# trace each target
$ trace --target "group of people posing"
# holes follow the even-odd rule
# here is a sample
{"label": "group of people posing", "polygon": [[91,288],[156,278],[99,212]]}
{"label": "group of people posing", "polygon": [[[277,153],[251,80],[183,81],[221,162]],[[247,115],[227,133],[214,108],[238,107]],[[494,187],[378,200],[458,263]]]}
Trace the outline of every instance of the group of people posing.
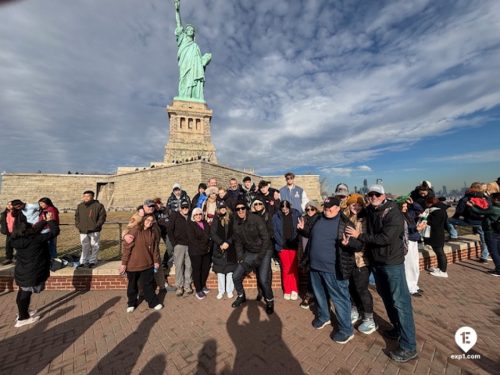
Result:
{"label": "group of people posing", "polygon": [[[150,308],[159,310],[163,307],[155,292],[156,287],[174,290],[177,296],[192,295],[202,301],[210,291],[206,284],[211,269],[217,274],[218,286],[217,299],[230,298],[235,309],[247,302],[242,280],[252,271],[257,275],[258,300],[263,300],[267,314],[275,312],[271,265],[273,257],[281,267],[283,299],[293,301],[299,298],[299,268],[307,278],[307,287],[300,306],[306,308],[315,303],[316,316],[312,323],[314,328],[321,329],[331,324],[329,300],[333,302],[338,323],[332,339],[342,345],[353,339],[354,325],[361,333],[370,334],[379,329],[373,317],[373,299],[368,287],[370,277],[374,277],[377,291],[381,296],[393,329],[382,332],[387,338],[399,341],[399,347],[389,354],[394,361],[405,362],[417,357],[415,328],[411,298],[423,296],[418,284],[419,272],[418,244],[423,241],[433,247],[439,267],[428,270],[432,276],[446,278],[445,231],[454,239],[457,235],[454,225],[472,225],[479,234],[477,219],[487,247],[496,266],[491,275],[500,276],[498,220],[500,216],[500,195],[497,183],[488,184],[480,197],[475,183],[459,203],[454,217],[448,219],[446,204],[435,196],[430,181],[423,181],[409,194],[393,200],[387,199],[383,185],[372,185],[365,196],[350,192],[346,184],[338,184],[334,194],[320,203],[308,199],[305,191],[294,183],[295,176],[292,172],[285,174],[286,184],[278,190],[271,187],[269,181],[260,181],[256,187],[250,177],[245,177],[240,185],[236,179],[230,179],[228,188],[219,187],[215,178],[199,184],[197,194],[191,199],[179,184],[175,184],[165,205],[160,198],[147,199],[134,213],[122,235],[124,243],[120,271],[128,276],[127,312],[133,312],[137,306],[139,296],[143,295]],[[20,287],[17,299],[19,314],[16,326],[32,323],[37,315],[28,310],[31,293],[41,291],[49,274],[47,265],[54,253],[52,249],[58,232],[57,212],[49,198],[41,198],[37,220],[33,218],[23,202],[15,200],[1,216],[2,232],[8,235],[8,242],[17,252],[15,278]],[[104,207],[94,199],[94,192],[86,191],[75,215],[75,223],[79,230],[82,245],[81,266],[90,268],[96,265],[99,246],[99,235],[106,218]],[[175,264],[175,286],[168,286],[165,276]],[[162,239],[167,250],[161,260],[159,248]],[[32,257],[35,246],[39,255]],[[483,252],[482,259],[488,259],[488,254]]]}

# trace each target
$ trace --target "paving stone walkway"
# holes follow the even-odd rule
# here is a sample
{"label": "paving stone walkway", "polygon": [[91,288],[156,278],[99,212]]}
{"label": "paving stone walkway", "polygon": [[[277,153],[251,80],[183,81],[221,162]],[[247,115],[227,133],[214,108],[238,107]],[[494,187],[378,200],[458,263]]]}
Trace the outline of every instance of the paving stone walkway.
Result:
{"label": "paving stone walkway", "polygon": [[[485,273],[490,267],[471,260],[449,266],[449,279],[436,279],[423,272],[420,284],[426,296],[413,299],[417,330],[419,359],[400,365],[389,360],[385,352],[395,347],[396,343],[385,340],[378,332],[368,336],[356,332],[355,339],[345,345],[335,344],[330,338],[332,327],[316,330],[311,327],[312,312],[299,308],[298,303],[277,298],[275,314],[268,317],[259,303],[250,300],[243,309],[232,309],[228,300],[216,300],[214,291],[202,302],[192,296],[179,298],[170,293],[163,297],[166,307],[159,312],[151,311],[144,302],[133,314],[126,314],[125,291],[81,292],[45,292],[33,298],[32,307],[39,309],[42,317],[38,323],[27,327],[13,328],[16,312],[15,293],[0,294],[0,374],[259,374],[379,374],[500,374],[500,280]],[[451,360],[450,355],[462,353],[454,341],[455,331],[462,326],[470,326],[478,332],[478,342],[467,354],[480,354],[480,359]],[[375,298],[375,310],[379,324],[384,327],[387,318],[379,297],[372,291]],[[249,291],[250,298],[256,291]]]}

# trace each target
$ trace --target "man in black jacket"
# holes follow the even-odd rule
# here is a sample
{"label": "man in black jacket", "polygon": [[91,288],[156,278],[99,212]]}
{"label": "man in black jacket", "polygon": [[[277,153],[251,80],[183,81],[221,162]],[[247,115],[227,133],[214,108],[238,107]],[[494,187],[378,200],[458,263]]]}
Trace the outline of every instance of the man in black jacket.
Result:
{"label": "man in black jacket", "polygon": [[193,290],[191,286],[192,278],[192,269],[191,260],[189,256],[188,249],[189,240],[188,231],[189,214],[190,204],[187,200],[180,203],[180,212],[173,212],[168,229],[168,235],[172,243],[174,251],[174,258],[176,286],[176,295],[179,297],[185,293],[192,294]]}
{"label": "man in black jacket", "polygon": [[388,338],[399,340],[399,348],[389,353],[390,358],[397,362],[406,362],[417,357],[415,327],[411,299],[406,280],[404,264],[405,233],[404,224],[404,218],[396,203],[387,200],[383,185],[372,185],[369,189],[368,194],[370,205],[366,208],[367,232],[362,234],[357,230],[348,226],[346,230],[347,235],[358,239],[365,243],[366,251],[374,272],[377,290],[383,301],[389,318],[393,326],[393,330],[382,332]]}
{"label": "man in black jacket", "polygon": [[[242,282],[245,276],[261,264],[267,252],[272,251],[272,244],[264,220],[257,215],[250,214],[245,201],[240,201],[235,205],[236,217],[236,221],[234,227],[234,240],[238,263],[237,267],[233,274],[233,280],[238,296],[232,304],[232,307],[238,307],[246,301],[245,293]],[[274,311],[274,300],[271,285],[271,279],[263,285],[261,285],[266,303],[266,312],[271,315]]]}

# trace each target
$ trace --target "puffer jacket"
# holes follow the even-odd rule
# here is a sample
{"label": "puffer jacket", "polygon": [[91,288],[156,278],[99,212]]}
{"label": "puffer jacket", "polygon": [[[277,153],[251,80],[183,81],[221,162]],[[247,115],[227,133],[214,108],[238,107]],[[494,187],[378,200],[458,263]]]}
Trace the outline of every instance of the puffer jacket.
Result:
{"label": "puffer jacket", "polygon": [[52,220],[47,222],[42,221],[37,224],[37,227],[42,228],[46,225],[50,228],[48,233],[37,233],[24,237],[10,237],[11,244],[16,250],[16,261],[14,273],[16,284],[22,287],[31,287],[36,286],[47,280],[50,274],[50,254],[48,245],[48,241],[56,237],[59,233],[59,225]]}

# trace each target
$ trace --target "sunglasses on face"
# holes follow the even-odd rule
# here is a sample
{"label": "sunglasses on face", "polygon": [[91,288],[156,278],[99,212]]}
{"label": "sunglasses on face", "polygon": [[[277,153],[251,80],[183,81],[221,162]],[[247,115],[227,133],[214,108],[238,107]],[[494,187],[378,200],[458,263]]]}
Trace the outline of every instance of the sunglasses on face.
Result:
{"label": "sunglasses on face", "polygon": [[197,213],[192,216],[202,216],[202,213]]}
{"label": "sunglasses on face", "polygon": [[257,202],[253,204],[255,205],[253,206],[262,206],[263,204],[264,203]]}
{"label": "sunglasses on face", "polygon": [[381,194],[377,192],[370,192],[369,194],[368,192],[368,197],[373,198],[371,197],[375,197],[374,196],[378,198],[383,194]]}
{"label": "sunglasses on face", "polygon": [[306,208],[306,210],[307,212],[312,211],[316,211],[316,209],[314,208]]}
{"label": "sunglasses on face", "polygon": [[237,207],[236,206],[235,211],[245,211],[246,209],[246,207]]}

